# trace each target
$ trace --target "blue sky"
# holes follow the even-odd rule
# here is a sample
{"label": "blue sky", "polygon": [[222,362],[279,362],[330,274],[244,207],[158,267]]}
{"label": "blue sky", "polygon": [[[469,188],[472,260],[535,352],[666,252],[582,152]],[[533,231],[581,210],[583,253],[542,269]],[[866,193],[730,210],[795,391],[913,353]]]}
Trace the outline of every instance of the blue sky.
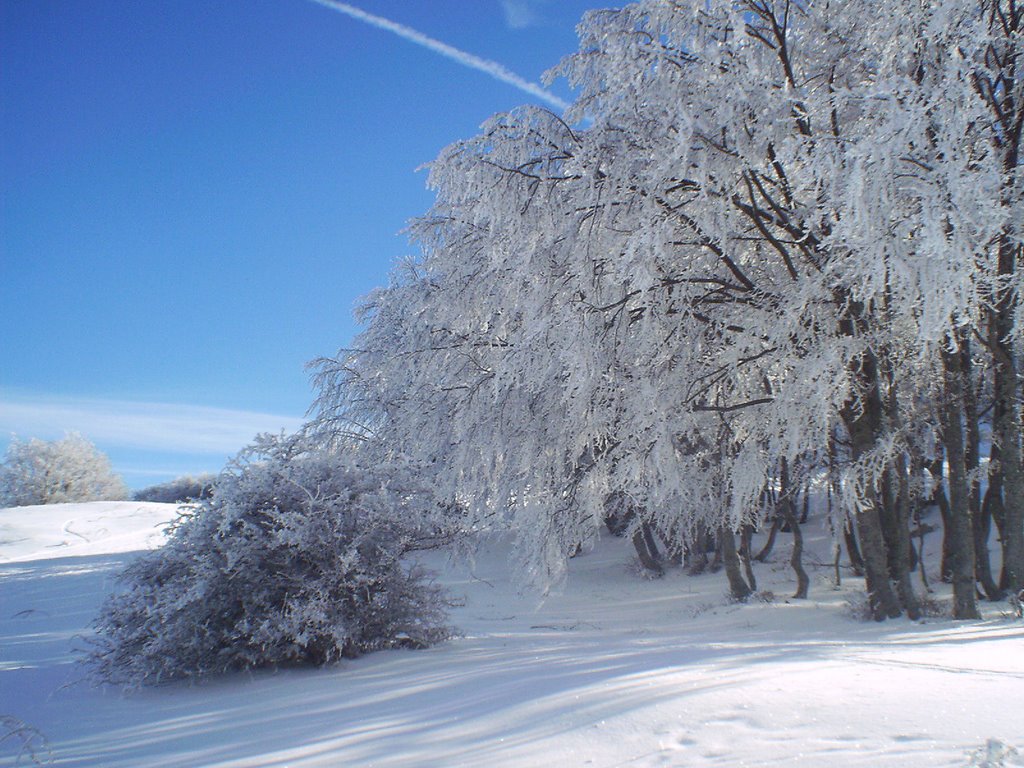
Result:
{"label": "blue sky", "polygon": [[[132,488],[184,474],[217,470],[257,432],[297,426],[313,397],[304,363],[346,345],[357,330],[350,314],[359,296],[385,281],[393,261],[410,250],[400,230],[432,203],[420,167],[451,141],[473,135],[486,117],[539,98],[389,32],[308,0],[136,2],[132,0],[0,0],[0,450],[12,435],[50,439],[76,429],[107,452]],[[496,61],[531,82],[576,47],[575,25],[592,0],[362,0],[352,4],[484,59]],[[564,81],[549,89],[564,100],[571,97]]]}

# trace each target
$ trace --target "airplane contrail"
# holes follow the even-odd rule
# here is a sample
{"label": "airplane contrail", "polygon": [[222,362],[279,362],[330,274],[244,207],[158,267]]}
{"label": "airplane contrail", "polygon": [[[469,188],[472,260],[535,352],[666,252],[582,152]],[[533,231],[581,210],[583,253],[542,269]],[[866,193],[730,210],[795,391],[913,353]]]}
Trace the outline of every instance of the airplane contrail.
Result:
{"label": "airplane contrail", "polygon": [[569,109],[570,104],[538,85],[526,80],[513,72],[500,63],[482,58],[449,45],[402,24],[390,20],[367,12],[349,4],[338,0],[311,0],[319,4],[381,29],[391,32],[408,41],[428,49],[470,68],[475,69],[534,96],[561,110]]}

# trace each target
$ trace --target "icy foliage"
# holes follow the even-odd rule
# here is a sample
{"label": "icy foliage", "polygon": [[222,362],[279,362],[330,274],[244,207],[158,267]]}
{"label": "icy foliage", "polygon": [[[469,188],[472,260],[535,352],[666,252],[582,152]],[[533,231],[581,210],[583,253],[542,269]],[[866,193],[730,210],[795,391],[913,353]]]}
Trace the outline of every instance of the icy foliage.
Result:
{"label": "icy foliage", "polygon": [[814,468],[837,436],[850,447],[841,477],[841,511],[868,520],[886,503],[880,486],[907,453],[907,435],[920,433],[935,418],[921,405],[933,394],[941,348],[965,330],[981,328],[992,297],[1007,290],[1017,303],[1021,276],[1000,271],[997,242],[1019,242],[1020,190],[1007,187],[1000,131],[976,82],[992,38],[985,4],[852,1],[841,3],[646,0],[617,11],[594,11],[580,24],[581,49],[551,74],[567,76],[580,95],[565,119],[536,108],[492,117],[478,137],[449,146],[430,167],[437,203],[411,230],[423,253],[397,268],[388,287],[369,296],[363,309],[367,327],[351,349],[319,364],[319,422],[325,430],[375,435],[377,446],[410,453],[434,467],[442,498],[469,499],[474,525],[515,530],[529,577],[544,585],[559,577],[569,556],[595,535],[609,494],[627,494],[641,522],[686,542],[697,529],[760,523],[758,498],[785,460],[793,468]]}
{"label": "icy foliage", "polygon": [[197,476],[184,475],[168,482],[147,487],[136,492],[133,497],[136,501],[144,501],[166,503],[175,503],[199,500],[207,498],[212,494],[213,485],[217,476],[213,474],[204,474]]}
{"label": "icy foliage", "polygon": [[22,506],[76,502],[126,499],[128,491],[120,476],[114,473],[108,457],[78,433],[69,433],[62,440],[48,441],[33,439],[26,441],[12,440],[0,468],[0,506]]}
{"label": "icy foliage", "polygon": [[440,588],[406,556],[432,544],[435,531],[424,528],[425,513],[415,508],[424,495],[398,470],[391,477],[351,458],[311,449],[303,439],[263,437],[217,479],[212,497],[197,504],[175,523],[168,544],[133,561],[121,577],[125,588],[106,603],[96,623],[98,638],[89,659],[99,679],[133,686],[244,669],[296,663],[324,664],[385,648],[422,648],[446,639],[451,632],[445,624],[446,600]]}

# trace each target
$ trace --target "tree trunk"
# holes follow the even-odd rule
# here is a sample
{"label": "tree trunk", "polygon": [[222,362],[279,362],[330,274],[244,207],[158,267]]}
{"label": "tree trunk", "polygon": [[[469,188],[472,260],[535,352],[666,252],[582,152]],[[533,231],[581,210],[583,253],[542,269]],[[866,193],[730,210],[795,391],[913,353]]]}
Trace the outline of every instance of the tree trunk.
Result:
{"label": "tree trunk", "polygon": [[678,535],[674,526],[666,530],[661,528],[655,529],[660,539],[665,550],[665,558],[668,563],[675,566],[683,566],[684,548],[682,538]]}
{"label": "tree trunk", "polygon": [[992,573],[988,542],[991,530],[991,515],[983,513],[978,475],[980,464],[981,440],[978,413],[978,398],[975,386],[975,376],[969,336],[965,330],[959,337],[962,378],[964,385],[963,407],[966,432],[965,439],[965,467],[970,483],[968,499],[968,508],[972,524],[974,547],[976,582],[980,584],[988,600],[996,601],[1004,599],[1004,593],[998,588]]}
{"label": "tree trunk", "polygon": [[1017,399],[1016,365],[1013,356],[1012,338],[1008,335],[1013,332],[1012,311],[996,311],[990,327],[990,338],[994,353],[993,382],[994,396],[993,419],[993,445],[998,447],[998,460],[990,463],[990,473],[1000,475],[1002,494],[1002,525],[1001,530],[1003,563],[1003,574],[1000,585],[1014,593],[1024,587],[1024,472],[1021,465],[1020,430],[1020,409]]}
{"label": "tree trunk", "polygon": [[[904,611],[889,579],[889,566],[883,532],[883,520],[892,510],[884,510],[881,491],[877,483],[869,483],[860,507],[854,518],[864,564],[866,585],[873,618],[878,621],[901,616]],[[843,406],[841,414],[850,437],[852,458],[855,462],[876,447],[882,434],[883,409],[879,387],[877,363],[872,352],[866,351],[861,356],[855,372],[860,391],[859,401],[851,401]]]}
{"label": "tree trunk", "polygon": [[772,522],[768,534],[766,542],[754,559],[759,562],[765,562],[770,555],[773,549],[781,523],[781,519],[777,514],[773,514]]}
{"label": "tree trunk", "polygon": [[735,533],[727,527],[723,527],[720,531],[719,539],[724,563],[732,597],[737,600],[745,600],[753,591],[744,579],[741,569],[741,564],[735,541]]}
{"label": "tree trunk", "polygon": [[793,536],[793,547],[790,562],[797,579],[797,589],[793,598],[804,599],[808,598],[810,579],[802,564],[802,556],[804,545],[802,530],[796,515],[791,511],[787,513]]}
{"label": "tree trunk", "polygon": [[847,515],[843,528],[843,536],[851,566],[855,575],[859,577],[864,577],[865,573],[864,562],[857,540],[855,530],[855,521]]}
{"label": "tree trunk", "polygon": [[873,618],[877,621],[882,621],[888,618],[896,618],[902,615],[902,610],[888,578],[888,565],[885,553],[885,545],[881,530],[880,513],[877,499],[868,499],[856,516],[857,532],[862,546],[867,590]]}
{"label": "tree trunk", "polygon": [[[912,541],[915,533],[917,537],[916,560],[922,585],[926,594],[931,593],[925,562],[925,550],[926,536],[933,528],[923,522],[922,516],[928,500],[924,496],[923,489],[921,485],[927,464],[924,453],[924,447],[917,441],[913,441],[910,447],[910,471],[907,479],[908,495],[911,499],[910,503],[912,528],[911,535]],[[915,492],[910,494],[910,479],[915,479]]]}
{"label": "tree trunk", "polygon": [[1024,265],[1024,249],[1021,245],[1021,223],[1015,209],[1020,195],[1022,143],[1024,139],[1024,101],[1021,97],[1020,40],[1024,30],[1024,17],[1019,4],[1013,0],[995,0],[989,19],[991,38],[986,56],[981,64],[980,79],[999,84],[997,88],[978,89],[999,128],[992,131],[992,147],[1002,160],[1001,214],[1006,217],[997,248],[997,273],[1000,280],[993,291],[988,312],[987,335],[993,361],[993,408],[992,429],[993,449],[998,445],[999,461],[990,461],[990,474],[1001,476],[1003,517],[1001,522],[1003,569],[1000,585],[1014,593],[1024,588],[1024,466],[1022,462],[1021,434],[1022,430],[1019,367],[1015,347],[1021,332],[1014,326],[1017,303],[1024,299],[1020,294],[1020,270]]}
{"label": "tree trunk", "polygon": [[933,484],[931,503],[938,507],[943,525],[943,533],[940,572],[940,580],[946,583],[950,583],[952,579],[952,556],[950,547],[951,543],[946,535],[947,531],[951,530],[951,514],[949,501],[945,491],[944,478],[944,449],[939,445],[940,455],[927,464],[927,469],[932,478]]}
{"label": "tree trunk", "polygon": [[907,478],[906,457],[901,454],[896,460],[892,469],[884,474],[891,479],[895,475],[895,487],[891,489],[893,514],[896,521],[893,531],[895,535],[894,547],[890,551],[890,569],[897,587],[897,592],[909,618],[916,620],[921,616],[920,602],[912,584],[911,573],[916,554],[909,532],[909,484]]}
{"label": "tree trunk", "polygon": [[[888,513],[883,516],[883,528],[886,538],[890,573],[902,605],[911,619],[920,619],[920,604],[912,583],[911,574],[916,556],[909,530],[910,514],[909,480],[907,476],[907,459],[905,453],[901,451],[882,475],[883,497]],[[887,387],[886,412],[889,428],[893,429],[899,426],[901,417],[899,409],[897,378],[890,364],[884,369]]]}
{"label": "tree trunk", "polygon": [[659,554],[649,525],[645,522],[635,528],[632,537],[632,542],[643,567],[652,574],[659,577],[663,575],[664,571],[660,561]]}
{"label": "tree trunk", "polygon": [[708,559],[709,537],[706,526],[701,525],[696,536],[694,541],[687,547],[684,557],[684,563],[687,569],[687,573],[692,576],[701,574],[708,569],[709,563]]}
{"label": "tree trunk", "polygon": [[975,598],[975,569],[973,532],[968,503],[969,493],[964,444],[964,431],[962,425],[962,405],[964,393],[961,359],[958,350],[950,350],[944,346],[941,352],[943,367],[943,397],[939,407],[943,441],[948,469],[949,502],[950,512],[949,517],[950,527],[944,534],[950,543],[951,565],[954,600],[953,618],[958,619],[980,619]]}
{"label": "tree trunk", "polygon": [[793,535],[793,547],[790,562],[797,579],[797,588],[794,598],[801,599],[807,598],[809,590],[809,578],[802,565],[803,539],[802,531],[796,513],[796,507],[790,486],[788,462],[784,456],[780,464],[780,498],[782,506],[782,514]]}
{"label": "tree trunk", "polygon": [[755,575],[752,566],[752,560],[750,554],[752,546],[753,526],[744,524],[741,535],[741,544],[739,553],[747,580],[752,590],[757,590],[757,584]]}

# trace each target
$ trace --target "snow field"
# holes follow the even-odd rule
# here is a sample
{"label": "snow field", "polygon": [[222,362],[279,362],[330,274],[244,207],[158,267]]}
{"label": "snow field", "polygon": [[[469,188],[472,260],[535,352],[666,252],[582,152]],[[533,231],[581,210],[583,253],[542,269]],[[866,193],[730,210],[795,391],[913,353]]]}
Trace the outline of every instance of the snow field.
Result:
{"label": "snow field", "polygon": [[[73,653],[131,550],[157,544],[153,525],[175,515],[170,504],[97,503],[0,511],[0,714],[12,716],[45,734],[55,765],[124,768],[143,766],[389,766],[870,766],[874,768],[969,765],[968,755],[993,739],[1020,750],[1024,745],[1024,624],[1009,617],[1008,606],[983,605],[987,619],[974,624],[946,621],[862,623],[851,618],[846,603],[863,585],[848,574],[841,590],[833,589],[828,568],[814,568],[810,601],[786,601],[792,587],[786,539],[780,539],[773,562],[756,568],[760,589],[774,592],[774,602],[729,603],[723,574],[689,577],[676,570],[653,582],[637,577],[628,543],[608,536],[571,563],[567,584],[546,598],[521,594],[510,584],[506,548],[496,544],[469,569],[430,558],[460,603],[452,617],[463,637],[425,651],[386,651],[326,669],[283,669],[216,679],[196,686],[172,685],[130,693],[85,684]],[[807,526],[810,563],[829,546],[814,524]],[[17,765],[20,741],[0,741],[0,766]],[[1024,765],[1024,758],[1010,756],[1003,765]]]}

